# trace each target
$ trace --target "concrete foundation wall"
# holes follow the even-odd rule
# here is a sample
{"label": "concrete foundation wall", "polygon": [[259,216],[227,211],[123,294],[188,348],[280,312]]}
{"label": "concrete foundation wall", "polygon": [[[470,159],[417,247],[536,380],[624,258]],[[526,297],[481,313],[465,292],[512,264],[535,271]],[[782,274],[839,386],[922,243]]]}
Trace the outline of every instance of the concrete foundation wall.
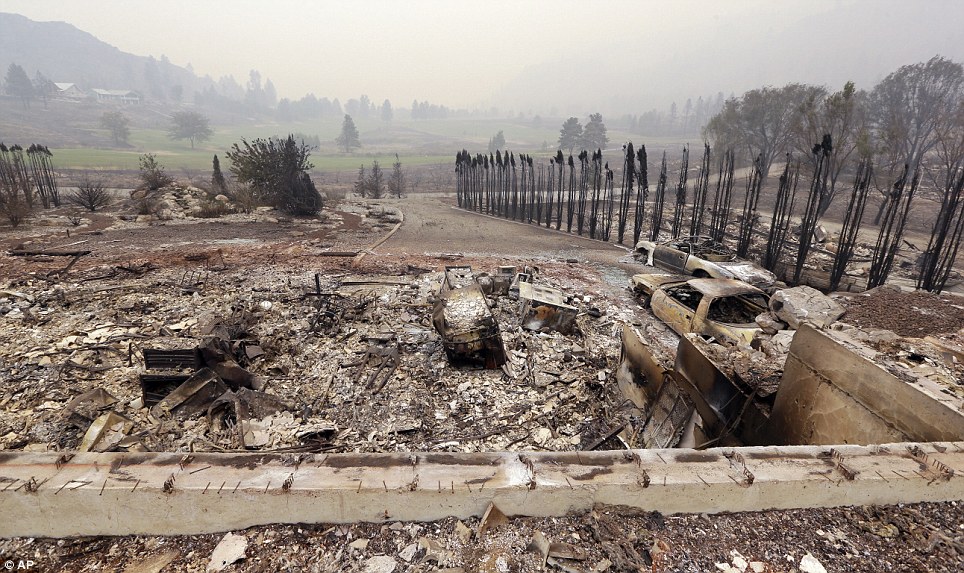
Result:
{"label": "concrete foundation wall", "polygon": [[235,530],[261,524],[419,521],[480,516],[491,502],[509,515],[554,516],[587,511],[598,505],[626,506],[665,513],[711,513],[860,504],[885,504],[964,499],[964,443],[910,445],[814,447],[759,447],[697,451],[684,449],[554,453],[269,455],[263,454],[78,454],[68,459],[57,453],[0,453],[0,536],[176,535]]}
{"label": "concrete foundation wall", "polygon": [[[964,439],[964,415],[961,411],[959,399],[931,391],[919,385],[902,381],[861,354],[832,338],[832,334],[804,325],[796,333],[787,358],[781,384],[770,419],[769,431],[774,438],[788,444],[836,444],[849,443],[868,444],[889,441],[936,441]],[[872,349],[867,349],[867,356],[872,356]]]}

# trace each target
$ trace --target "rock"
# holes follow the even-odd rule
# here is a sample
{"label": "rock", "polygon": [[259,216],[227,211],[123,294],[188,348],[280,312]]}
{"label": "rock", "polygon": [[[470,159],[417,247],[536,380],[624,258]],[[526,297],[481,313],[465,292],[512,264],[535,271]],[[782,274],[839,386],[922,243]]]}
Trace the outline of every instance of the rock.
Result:
{"label": "rock", "polygon": [[764,347],[765,351],[768,356],[780,355],[784,355],[788,353],[795,333],[795,331],[789,330],[781,330],[772,336]]}
{"label": "rock", "polygon": [[393,557],[382,555],[384,556],[375,556],[368,559],[365,563],[364,573],[392,573],[397,568],[397,563]]}
{"label": "rock", "polygon": [[777,332],[786,328],[786,324],[780,321],[772,313],[766,312],[768,313],[763,313],[757,316],[755,320],[765,334],[773,335],[777,333]]}
{"label": "rock", "polygon": [[793,329],[797,329],[802,322],[809,322],[819,328],[824,328],[843,316],[845,310],[837,302],[813,288],[808,286],[800,286],[779,291],[772,296],[770,302],[770,309],[781,321],[785,322]]}
{"label": "rock", "polygon": [[829,236],[829,233],[826,228],[822,225],[818,225],[814,230],[814,238],[817,242],[822,243],[826,242]]}
{"label": "rock", "polygon": [[226,195],[222,194],[217,194],[219,195],[215,196],[214,200],[223,203],[228,203],[229,199]]}
{"label": "rock", "polygon": [[411,561],[418,550],[418,543],[412,543],[404,548],[399,552],[398,556],[407,563]]}
{"label": "rock", "polygon": [[536,443],[544,446],[552,437],[552,433],[550,429],[543,427],[541,427],[536,429],[533,435],[533,438]]}
{"label": "rock", "polygon": [[456,536],[464,543],[468,543],[471,539],[473,535],[473,531],[460,520],[456,522],[455,530]]}
{"label": "rock", "polygon": [[136,563],[128,565],[124,570],[124,573],[158,573],[175,560],[180,554],[179,550],[173,549],[168,550],[148,557]]}
{"label": "rock", "polygon": [[827,571],[821,563],[809,553],[808,553],[801,559],[799,567],[801,573],[827,573]]}
{"label": "rock", "polygon": [[209,572],[218,572],[224,570],[227,566],[236,562],[244,558],[248,543],[247,538],[242,535],[236,535],[232,533],[227,533],[218,544],[213,551],[206,570]]}
{"label": "rock", "polygon": [[478,529],[478,537],[482,538],[485,532],[509,523],[507,516],[493,503],[490,503],[480,522]]}
{"label": "rock", "polygon": [[349,544],[350,547],[362,551],[366,549],[369,543],[369,539],[357,539]]}

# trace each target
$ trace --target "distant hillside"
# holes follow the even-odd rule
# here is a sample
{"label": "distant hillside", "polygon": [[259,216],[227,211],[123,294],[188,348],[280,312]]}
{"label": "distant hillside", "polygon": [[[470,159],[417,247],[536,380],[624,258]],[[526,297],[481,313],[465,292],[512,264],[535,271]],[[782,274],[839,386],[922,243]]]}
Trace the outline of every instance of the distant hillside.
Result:
{"label": "distant hillside", "polygon": [[177,100],[192,101],[194,93],[213,83],[209,79],[201,80],[191,71],[163,60],[126,53],[69,24],[61,22],[36,22],[16,14],[0,13],[0,79],[5,75],[10,63],[16,63],[23,67],[32,80],[38,71],[51,81],[74,83],[86,90],[93,88],[137,90],[145,98],[161,101]]}

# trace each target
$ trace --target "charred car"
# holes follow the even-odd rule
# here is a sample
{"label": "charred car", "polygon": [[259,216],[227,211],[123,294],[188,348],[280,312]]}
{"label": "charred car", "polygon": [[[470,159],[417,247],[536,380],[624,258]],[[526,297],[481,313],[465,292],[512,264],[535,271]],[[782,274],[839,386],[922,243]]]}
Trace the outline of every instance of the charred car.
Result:
{"label": "charred car", "polygon": [[723,341],[749,344],[760,327],[755,322],[755,317],[769,309],[769,296],[760,289],[739,280],[706,278],[694,279],[686,276],[666,274],[637,274],[631,278],[632,289],[644,305],[650,307],[654,315],[679,334],[693,333]]}
{"label": "charred car", "polygon": [[670,272],[693,276],[699,278],[719,278],[736,279],[764,289],[771,287],[776,280],[776,275],[750,262],[738,259],[733,251],[720,242],[705,236],[679,238],[661,243],[650,241],[640,241],[635,248],[634,254],[637,259],[644,261],[646,265],[653,266]]}

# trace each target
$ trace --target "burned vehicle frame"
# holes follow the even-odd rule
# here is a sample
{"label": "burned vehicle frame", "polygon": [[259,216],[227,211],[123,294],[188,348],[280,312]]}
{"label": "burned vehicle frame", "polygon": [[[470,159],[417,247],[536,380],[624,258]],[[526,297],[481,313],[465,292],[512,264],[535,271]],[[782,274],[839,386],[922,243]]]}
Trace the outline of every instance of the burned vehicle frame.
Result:
{"label": "burned vehicle frame", "polygon": [[768,310],[769,297],[762,290],[741,281],[730,279],[691,279],[685,276],[664,274],[636,274],[631,280],[632,289],[644,305],[650,307],[654,315],[678,334],[695,333],[721,341],[750,344],[759,328],[755,321],[756,316]]}
{"label": "burned vehicle frame", "polygon": [[636,246],[634,256],[649,266],[653,266],[670,272],[688,275],[700,278],[725,278],[741,280],[763,289],[770,287],[776,280],[776,275],[748,261],[738,259],[733,251],[722,243],[709,237],[699,236],[691,236],[658,243],[651,241],[640,241]]}

